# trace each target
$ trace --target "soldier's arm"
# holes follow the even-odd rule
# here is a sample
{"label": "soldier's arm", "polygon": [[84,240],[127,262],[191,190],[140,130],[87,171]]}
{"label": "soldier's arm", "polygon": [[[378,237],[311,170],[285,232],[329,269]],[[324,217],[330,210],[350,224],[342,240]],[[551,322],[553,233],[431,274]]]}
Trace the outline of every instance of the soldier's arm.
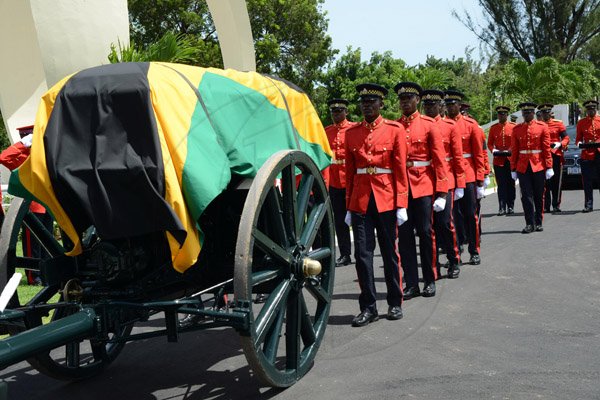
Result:
{"label": "soldier's arm", "polygon": [[550,138],[549,131],[547,125],[543,126],[542,135],[542,161],[544,165],[545,169],[552,168],[552,158],[550,148]]}
{"label": "soldier's arm", "polygon": [[462,138],[458,130],[452,125],[450,136],[450,140],[451,146],[453,170],[455,175],[456,187],[461,188],[466,188],[466,178],[464,160],[463,155]]}
{"label": "soldier's arm", "polygon": [[434,170],[435,174],[435,185],[436,197],[440,197],[445,198],[448,191],[448,179],[446,170],[445,151],[440,130],[434,122],[428,124],[429,128],[428,142]]}
{"label": "soldier's arm", "polygon": [[396,208],[408,208],[408,178],[406,164],[408,151],[406,141],[406,133],[403,127],[400,126],[393,131],[395,132],[394,139],[394,146],[393,163],[394,181],[396,186],[395,190],[396,196]]}
{"label": "soldier's arm", "polygon": [[345,157],[346,187],[346,209],[349,210],[350,200],[352,195],[354,180],[354,176],[356,172],[354,153],[349,142],[347,136],[344,146],[345,146]]}

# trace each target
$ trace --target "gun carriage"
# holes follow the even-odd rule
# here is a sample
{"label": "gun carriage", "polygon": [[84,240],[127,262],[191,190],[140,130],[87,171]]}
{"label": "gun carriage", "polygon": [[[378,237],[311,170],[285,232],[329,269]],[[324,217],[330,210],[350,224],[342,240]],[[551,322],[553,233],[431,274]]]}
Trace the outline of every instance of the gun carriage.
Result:
{"label": "gun carriage", "polygon": [[[41,372],[58,379],[77,380],[98,374],[116,358],[127,342],[164,335],[171,343],[186,331],[226,326],[237,329],[249,366],[265,384],[280,387],[290,386],[310,370],[324,334],[330,310],[334,279],[335,249],[332,212],[322,172],[332,156],[322,126],[306,95],[289,83],[263,75],[159,63],[126,63],[88,69],[64,79],[45,95],[37,115],[30,158],[11,176],[10,191],[16,195],[6,215],[0,238],[0,287],[4,287],[17,268],[39,271],[43,284],[35,297],[25,302],[15,293],[0,318],[0,330],[11,336],[0,341],[0,369],[25,360]],[[41,257],[24,257],[17,251],[20,227],[26,225],[43,248]],[[56,219],[63,235],[59,237],[45,228],[28,209],[31,199],[43,203]],[[141,331],[133,327],[160,313],[165,327]],[[183,314],[199,316],[201,322],[182,327],[178,322]],[[255,302],[256,295],[267,295],[263,304]]]}

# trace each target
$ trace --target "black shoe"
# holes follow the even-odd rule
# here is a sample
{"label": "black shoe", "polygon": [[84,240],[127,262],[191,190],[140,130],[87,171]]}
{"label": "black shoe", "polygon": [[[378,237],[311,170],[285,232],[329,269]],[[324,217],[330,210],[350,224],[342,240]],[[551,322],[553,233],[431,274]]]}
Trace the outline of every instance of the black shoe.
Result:
{"label": "black shoe", "polygon": [[514,214],[514,209],[510,207],[507,210],[506,215],[510,215]]}
{"label": "black shoe", "polygon": [[342,255],[344,256],[340,256],[336,261],[336,266],[346,266],[350,264],[351,264],[351,259],[349,255]]}
{"label": "black shoe", "polygon": [[375,311],[374,313],[368,310],[364,310],[355,317],[352,321],[352,326],[357,327],[361,327],[367,325],[371,322],[376,322],[379,318],[378,313]]}
{"label": "black shoe", "polygon": [[542,232],[543,230],[543,226],[541,225],[536,225],[535,227],[535,231],[538,232]]}
{"label": "black shoe", "polygon": [[460,269],[458,265],[452,265],[448,268],[447,277],[449,279],[456,279],[458,278],[460,273]]}
{"label": "black shoe", "polygon": [[544,213],[551,213],[551,212],[550,208],[545,208],[544,211]]}
{"label": "black shoe", "polygon": [[418,286],[414,286],[410,287],[407,287],[403,292],[403,299],[406,300],[410,299],[414,297],[420,296],[420,290]]}
{"label": "black shoe", "polygon": [[552,212],[553,214],[557,213],[561,213],[563,211],[558,207],[554,207],[556,208],[553,208]]}
{"label": "black shoe", "polygon": [[389,306],[387,316],[386,318],[389,320],[398,320],[403,318],[403,314],[401,306]]}
{"label": "black shoe", "polygon": [[200,323],[205,320],[205,317],[200,315],[192,314],[186,314],[183,318],[178,321],[178,325],[180,329],[185,329],[199,324]]}
{"label": "black shoe", "polygon": [[469,264],[474,265],[479,265],[481,262],[480,256],[477,254],[473,254],[475,255],[471,255],[469,262]]}
{"label": "black shoe", "polygon": [[590,207],[586,207],[581,211],[584,213],[588,213],[593,211],[594,210]]}
{"label": "black shoe", "polygon": [[422,296],[425,297],[431,297],[435,296],[436,292],[435,282],[431,282],[430,283],[426,283],[424,288],[422,292]]}
{"label": "black shoe", "polygon": [[498,211],[497,216],[501,216],[506,215],[506,211],[502,209]]}
{"label": "black shoe", "polygon": [[534,229],[533,225],[526,225],[524,229],[523,229],[521,233],[524,234],[528,234],[533,232],[534,230]]}

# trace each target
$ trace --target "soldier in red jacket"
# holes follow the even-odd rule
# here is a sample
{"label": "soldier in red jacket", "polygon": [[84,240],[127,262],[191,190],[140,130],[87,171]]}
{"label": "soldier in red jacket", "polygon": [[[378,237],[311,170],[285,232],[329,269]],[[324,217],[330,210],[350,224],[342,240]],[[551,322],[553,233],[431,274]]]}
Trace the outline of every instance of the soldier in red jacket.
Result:
{"label": "soldier in red jacket", "polygon": [[406,286],[403,297],[407,299],[421,294],[418,283],[418,265],[414,230],[419,237],[419,252],[424,283],[423,296],[430,297],[436,294],[435,283],[437,273],[435,252],[437,248],[432,222],[432,213],[445,210],[448,190],[445,161],[446,156],[440,131],[435,120],[425,115],[421,115],[417,109],[422,88],[414,82],[399,82],[394,89],[399,99],[402,116],[398,121],[405,127],[408,157],[407,169],[409,189],[408,222],[398,228],[398,241],[401,261],[405,276]]}
{"label": "soldier in red jacket", "polygon": [[407,222],[408,184],[406,172],[406,154],[405,131],[397,122],[383,119],[379,113],[388,90],[378,84],[366,83],[356,86],[360,101],[359,105],[364,118],[360,124],[349,129],[346,133],[346,206],[347,210],[346,223],[352,224],[355,246],[356,269],[361,291],[359,298],[360,313],[352,320],[352,326],[364,326],[378,319],[373,267],[373,261],[375,246],[375,230],[384,265],[384,272],[387,289],[388,319],[395,320],[402,318],[402,281],[398,253],[395,247],[397,226]]}
{"label": "soldier in red jacket", "polygon": [[488,149],[492,152],[494,173],[496,178],[499,207],[498,215],[514,214],[514,203],[516,195],[515,187],[515,183],[511,176],[510,160],[509,159],[512,134],[515,124],[508,121],[508,114],[511,108],[501,105],[496,107],[496,110],[499,122],[491,126],[489,132],[487,145]]}
{"label": "soldier in red jacket", "polygon": [[527,234],[536,231],[542,231],[544,185],[544,181],[551,178],[554,174],[550,149],[550,139],[546,123],[535,120],[535,113],[536,103],[525,102],[518,105],[522,112],[524,122],[515,126],[513,130],[511,148],[511,174],[514,180],[519,179],[521,190],[521,197],[526,223],[522,233]]}
{"label": "soldier in red jacket", "polygon": [[[589,212],[593,211],[593,183],[594,179],[600,179],[600,147],[591,147],[582,149],[581,162],[582,176],[584,192],[584,207],[583,212]],[[586,109],[586,117],[582,119],[577,123],[576,132],[576,142],[584,145],[594,143],[600,143],[600,116],[596,115],[599,102],[595,100],[589,100],[582,103]]]}
{"label": "soldier in red jacket", "polygon": [[552,156],[554,176],[550,179],[546,181],[546,186],[544,206],[545,212],[549,212],[552,205],[552,213],[560,213],[562,173],[562,166],[564,162],[563,151],[566,150],[570,139],[566,132],[566,129],[562,121],[554,119],[552,115],[553,104],[546,103],[539,106],[538,108],[541,112],[543,121],[547,124],[550,137],[551,155]]}
{"label": "soldier in red jacket", "polygon": [[348,100],[336,98],[329,101],[328,104],[330,110],[333,123],[325,128],[328,140],[333,153],[333,157],[332,164],[329,168],[329,192],[334,214],[335,228],[337,238],[340,251],[340,256],[336,262],[336,266],[343,266],[351,263],[351,243],[349,227],[345,224],[344,220],[346,213],[345,146],[345,136],[347,129],[357,124],[346,120],[347,112]]}
{"label": "soldier in red jacket", "polygon": [[[445,266],[448,270],[447,277],[451,279],[458,278],[460,271],[459,267],[460,257],[457,238],[453,220],[453,196],[456,191],[464,193],[464,189],[466,184],[462,154],[462,140],[455,128],[455,122],[447,118],[441,118],[440,113],[441,105],[443,104],[444,92],[437,90],[422,90],[421,95],[424,112],[427,116],[435,120],[439,130],[445,154],[446,175],[448,179],[448,194],[445,209],[434,213],[434,225],[436,237],[440,239],[437,247],[445,250],[448,262]],[[439,264],[439,253],[436,258]]]}
{"label": "soldier in red jacket", "polygon": [[462,139],[463,151],[463,164],[465,168],[466,182],[464,197],[460,198],[455,194],[455,202],[454,215],[457,233],[460,244],[468,243],[468,248],[470,255],[469,263],[473,265],[480,265],[480,243],[479,226],[477,212],[477,198],[483,197],[484,191],[484,180],[485,176],[484,155],[481,137],[476,122],[463,116],[460,112],[460,105],[464,95],[456,90],[446,90],[445,95],[445,101],[449,118],[456,122],[455,128],[459,133]]}

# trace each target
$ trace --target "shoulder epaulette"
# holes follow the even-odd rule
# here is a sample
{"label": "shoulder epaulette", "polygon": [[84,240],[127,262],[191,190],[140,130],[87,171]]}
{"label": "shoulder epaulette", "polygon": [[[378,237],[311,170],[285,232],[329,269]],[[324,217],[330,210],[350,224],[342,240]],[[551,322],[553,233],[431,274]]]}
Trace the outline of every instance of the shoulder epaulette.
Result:
{"label": "shoulder epaulette", "polygon": [[432,118],[426,115],[421,114],[420,117],[425,120],[431,122],[435,122],[435,119]]}
{"label": "shoulder epaulette", "polygon": [[466,118],[463,117],[463,121],[464,120],[472,124],[477,125],[478,125],[476,121],[474,119]]}
{"label": "shoulder epaulette", "polygon": [[394,126],[398,127],[402,127],[402,126],[399,122],[391,120],[385,119],[383,119],[383,123]]}
{"label": "shoulder epaulette", "polygon": [[442,119],[441,120],[441,121],[445,121],[443,122],[453,125],[457,124],[455,123],[457,122],[453,120],[448,118],[444,118]]}

